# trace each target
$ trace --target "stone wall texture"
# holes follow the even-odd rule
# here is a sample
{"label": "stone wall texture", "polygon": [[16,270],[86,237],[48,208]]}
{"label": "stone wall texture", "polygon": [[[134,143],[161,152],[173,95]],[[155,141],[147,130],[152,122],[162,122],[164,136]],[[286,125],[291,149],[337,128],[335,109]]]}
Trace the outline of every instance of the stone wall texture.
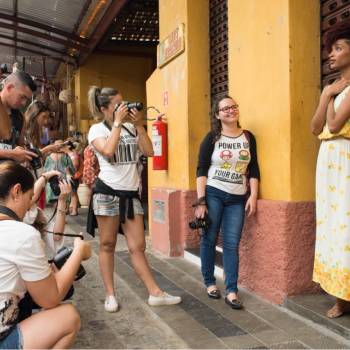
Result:
{"label": "stone wall texture", "polygon": [[312,292],[318,289],[317,285],[312,282],[315,236],[315,202],[292,202],[265,200],[259,200],[257,213],[254,218],[247,218],[240,245],[240,264],[239,281],[240,285],[274,303],[281,304],[286,296]]}

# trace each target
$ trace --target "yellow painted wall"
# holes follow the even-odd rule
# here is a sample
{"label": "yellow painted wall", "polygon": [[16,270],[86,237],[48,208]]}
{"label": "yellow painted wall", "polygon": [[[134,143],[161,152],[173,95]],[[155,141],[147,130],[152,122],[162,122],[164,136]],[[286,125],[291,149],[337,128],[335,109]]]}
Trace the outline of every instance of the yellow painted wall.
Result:
{"label": "yellow painted wall", "polygon": [[319,28],[319,0],[244,0],[228,0],[229,22],[229,90],[231,95],[236,98],[240,106],[242,126],[251,130],[257,136],[258,154],[262,177],[260,194],[263,199],[288,200],[312,200],[314,196],[314,184],[315,162],[317,145],[309,130],[309,121],[316,107],[319,90],[319,42],[318,38]]}
{"label": "yellow painted wall", "polygon": [[316,0],[290,0],[290,64],[291,78],[290,80],[291,98],[291,198],[293,201],[314,199],[316,160],[316,156],[319,147],[319,143],[316,138],[310,132],[310,121],[318,103],[320,95],[321,74],[320,69],[320,1]]}
{"label": "yellow painted wall", "polygon": [[102,87],[113,87],[120,91],[124,99],[130,101],[142,101],[146,107],[146,87],[145,83],[147,79],[153,71],[153,60],[149,57],[130,56],[114,54],[103,54],[97,53],[90,56],[84,65],[76,72],[75,77],[76,110],[77,116],[80,121],[80,130],[86,133],[89,126],[93,121],[91,118],[88,123],[85,119],[90,118],[90,114],[88,110],[87,97],[88,88],[92,85],[96,85]]}
{"label": "yellow painted wall", "polygon": [[[183,189],[195,189],[195,172],[199,143],[209,128],[209,62],[208,31],[208,0],[159,0],[160,41],[164,40],[179,24],[185,23],[185,51],[160,69],[156,69],[147,82],[147,100],[149,105],[153,105],[166,114],[168,125],[168,144],[169,166],[167,171],[152,171],[152,160],[149,169],[149,187],[161,187]],[[164,92],[168,92],[168,104],[164,106]]]}

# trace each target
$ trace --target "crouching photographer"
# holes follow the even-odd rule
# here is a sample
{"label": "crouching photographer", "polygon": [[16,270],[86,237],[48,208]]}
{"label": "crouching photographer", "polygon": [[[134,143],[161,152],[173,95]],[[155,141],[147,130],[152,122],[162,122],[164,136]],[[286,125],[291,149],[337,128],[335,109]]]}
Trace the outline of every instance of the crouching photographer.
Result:
{"label": "crouching photographer", "polygon": [[[27,348],[68,348],[73,342],[80,327],[80,318],[75,308],[71,305],[59,305],[71,286],[82,261],[90,258],[91,252],[89,244],[79,238],[75,239],[72,253],[59,271],[54,274],[47,260],[44,245],[39,232],[31,226],[21,222],[30,206],[33,193],[34,179],[30,172],[15,162],[8,161],[0,164],[0,305],[0,348],[10,348],[14,349]],[[20,300],[27,291],[37,304],[46,309],[20,322],[18,320]]]}

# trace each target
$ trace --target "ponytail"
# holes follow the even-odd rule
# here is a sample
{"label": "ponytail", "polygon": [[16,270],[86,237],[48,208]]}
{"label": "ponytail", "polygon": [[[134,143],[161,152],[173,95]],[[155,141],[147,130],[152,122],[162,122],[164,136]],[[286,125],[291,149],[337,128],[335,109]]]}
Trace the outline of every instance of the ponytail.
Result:
{"label": "ponytail", "polygon": [[89,110],[92,116],[97,119],[103,119],[104,116],[100,108],[101,107],[98,98],[101,92],[100,88],[96,86],[91,86],[88,92],[88,104]]}
{"label": "ponytail", "polygon": [[101,110],[102,107],[108,108],[110,104],[111,97],[118,95],[118,91],[116,89],[112,88],[106,87],[101,90],[99,87],[95,86],[91,86],[88,93],[88,102],[90,113],[97,119],[103,119],[104,115]]}

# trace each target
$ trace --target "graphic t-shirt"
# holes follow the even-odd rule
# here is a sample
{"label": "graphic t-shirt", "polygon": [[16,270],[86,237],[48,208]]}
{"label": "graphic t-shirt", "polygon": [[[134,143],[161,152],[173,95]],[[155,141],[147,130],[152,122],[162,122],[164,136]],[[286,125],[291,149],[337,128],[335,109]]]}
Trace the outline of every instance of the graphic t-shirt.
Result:
{"label": "graphic t-shirt", "polygon": [[[137,168],[137,164],[140,156],[140,152],[138,146],[138,137],[131,135],[128,131],[121,127],[120,139],[115,154],[115,156],[110,159],[104,156],[95,149],[95,151],[100,167],[100,172],[98,176],[103,182],[115,190],[119,190],[134,191],[138,189],[139,185],[139,174]],[[97,138],[103,138],[107,139],[110,136],[111,132],[102,122],[91,126],[88,136],[89,145]],[[124,123],[125,127],[136,136],[136,131],[133,125],[129,123]]]}
{"label": "graphic t-shirt", "polygon": [[232,194],[243,195],[247,192],[247,169],[251,158],[249,142],[243,133],[237,137],[230,137],[222,135],[215,144],[211,159],[211,165],[208,174],[207,185],[211,186]]}
{"label": "graphic t-shirt", "polygon": [[51,274],[51,269],[48,263],[45,253],[45,244],[41,238],[40,233],[33,227],[24,223],[11,220],[0,221],[0,339],[6,336],[9,330],[16,324],[18,315],[18,302],[24,296],[26,289],[24,281],[36,281],[43,280]]}

